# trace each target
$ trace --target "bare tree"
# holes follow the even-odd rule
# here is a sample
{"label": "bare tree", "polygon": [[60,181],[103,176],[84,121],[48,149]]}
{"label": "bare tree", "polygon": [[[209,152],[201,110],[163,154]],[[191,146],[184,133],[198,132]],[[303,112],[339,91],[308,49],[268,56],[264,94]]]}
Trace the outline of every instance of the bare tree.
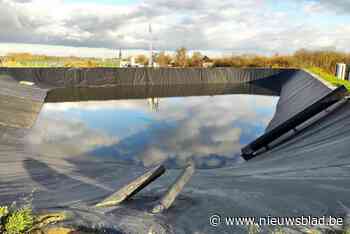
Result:
{"label": "bare tree", "polygon": [[195,67],[202,67],[203,61],[203,57],[201,53],[199,52],[194,52],[191,57],[190,62],[190,66]]}
{"label": "bare tree", "polygon": [[178,49],[177,49],[175,57],[175,65],[181,67],[186,67],[188,66],[188,62],[187,49],[183,47],[182,47]]}
{"label": "bare tree", "polygon": [[171,61],[171,56],[166,54],[164,51],[160,52],[156,57],[156,61],[159,65],[161,67],[165,67],[169,65]]}
{"label": "bare tree", "polygon": [[148,59],[145,55],[141,54],[139,55],[137,55],[136,60],[136,62],[143,65],[147,65],[148,63]]}

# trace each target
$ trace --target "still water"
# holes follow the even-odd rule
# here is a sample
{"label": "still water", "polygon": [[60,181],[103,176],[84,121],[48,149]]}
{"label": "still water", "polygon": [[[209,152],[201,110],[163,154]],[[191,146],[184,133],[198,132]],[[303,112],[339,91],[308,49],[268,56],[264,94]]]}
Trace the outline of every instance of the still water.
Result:
{"label": "still water", "polygon": [[44,154],[48,152],[52,155],[65,155],[71,157],[81,156],[120,161],[124,163],[139,164],[147,167],[163,162],[168,168],[180,168],[190,159],[194,161],[197,168],[206,169],[225,167],[242,161],[239,155],[242,147],[264,133],[266,127],[273,116],[278,99],[278,97],[253,95],[219,95],[217,96],[202,96],[140,99],[101,101],[68,102],[62,103],[46,103],[43,108],[35,125],[32,130],[28,139],[29,144],[39,153]]}

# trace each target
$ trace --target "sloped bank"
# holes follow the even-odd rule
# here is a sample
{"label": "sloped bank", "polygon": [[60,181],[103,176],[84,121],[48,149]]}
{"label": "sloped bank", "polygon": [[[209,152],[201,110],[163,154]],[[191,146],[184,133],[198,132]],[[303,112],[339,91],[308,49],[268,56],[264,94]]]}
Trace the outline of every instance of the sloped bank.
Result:
{"label": "sloped bank", "polygon": [[32,82],[41,87],[57,88],[60,87],[87,87],[96,86],[119,85],[173,85],[206,84],[241,83],[257,80],[281,73],[284,70],[278,69],[241,69],[227,68],[205,69],[190,68],[186,69],[162,68],[157,69],[143,68],[98,68],[86,69],[64,68],[0,68],[0,73],[10,75],[14,80],[19,80]]}
{"label": "sloped bank", "polygon": [[[179,171],[170,170],[147,188],[143,193],[135,197],[136,205],[130,203],[113,212],[105,225],[111,225],[109,221],[134,232],[148,230],[156,223],[166,224],[174,227],[177,233],[213,233],[224,232],[245,233],[245,227],[210,226],[208,220],[211,215],[218,214],[225,216],[294,216],[307,215],[320,216],[325,214],[342,215],[341,203],[349,207],[350,147],[350,110],[347,102],[327,113],[304,129],[248,162],[232,168],[197,171],[189,184],[175,203],[173,208],[161,216],[149,216],[145,213],[143,204],[147,204],[155,200],[173,180]],[[47,155],[35,155],[22,141],[28,130],[9,124],[0,128],[0,201],[7,203],[31,191],[35,186],[38,190],[34,196],[34,205],[42,208],[62,205],[66,207],[79,204],[83,206],[108,194],[123,184],[124,176],[142,172],[142,168],[132,168],[115,164],[90,162],[80,158],[75,159],[51,157]],[[265,90],[270,90],[267,95],[275,95],[279,93],[281,97],[274,119],[270,124],[283,122],[323,96],[333,92],[333,88],[324,84],[304,71],[290,70],[252,69],[247,71],[236,69],[212,69],[207,73],[218,74],[218,81],[213,74],[209,81],[223,84],[232,83],[250,83]],[[0,92],[4,104],[14,97],[30,102],[44,102],[45,93],[55,87],[86,87],[106,84],[101,76],[94,78],[91,74],[91,80],[77,76],[69,77],[72,71],[67,69],[58,71],[67,75],[54,77],[55,70],[26,69],[3,69],[0,74],[8,78],[1,80]],[[181,78],[176,74],[190,74],[188,85],[202,82],[206,70],[202,70],[193,77],[193,70],[186,73],[186,69],[173,70],[176,75],[171,75],[170,69],[165,71],[160,70],[159,74],[170,74],[166,80],[174,79],[176,84],[183,82],[186,76]],[[7,111],[10,120],[16,119],[20,122],[29,117],[25,115],[17,115],[22,109],[15,109],[16,102],[0,110]],[[24,86],[13,81],[35,81],[35,86]],[[136,82],[134,77],[131,84],[144,85],[154,83]],[[39,111],[35,110],[24,111],[34,117]],[[82,69],[77,74],[89,74],[89,70]],[[244,79],[239,79],[231,74],[243,74]],[[110,76],[107,85],[113,84],[114,80]],[[79,94],[73,99],[79,102]],[[225,91],[216,89],[216,93]],[[148,76],[147,81],[153,79]]]}

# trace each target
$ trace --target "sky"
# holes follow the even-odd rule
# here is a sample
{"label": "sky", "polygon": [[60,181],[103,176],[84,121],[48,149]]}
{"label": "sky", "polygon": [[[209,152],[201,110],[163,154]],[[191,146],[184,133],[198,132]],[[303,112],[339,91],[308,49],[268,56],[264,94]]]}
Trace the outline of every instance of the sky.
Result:
{"label": "sky", "polygon": [[[220,167],[224,164],[237,160],[241,148],[264,133],[266,127],[272,118],[278,101],[278,97],[247,95],[220,95],[216,96],[157,98],[158,108],[156,112],[151,106],[148,99],[121,100],[56,103],[46,103],[30,135],[25,138],[41,156],[47,152],[59,152],[63,155],[75,156],[80,154],[121,159],[141,163],[146,167],[164,162],[175,164],[179,166],[186,164],[189,158],[193,158],[197,166],[204,168]],[[232,105],[233,100],[240,105]],[[220,120],[216,116],[221,116]]]}
{"label": "sky", "polygon": [[139,53],[148,49],[151,36],[148,29],[151,22],[152,26],[154,46],[156,50],[172,51],[182,46],[192,50],[202,51],[208,54],[284,54],[291,53],[301,48],[312,49],[333,49],[350,51],[350,0],[219,0],[82,0],[0,0],[0,54],[11,52],[29,52],[53,55],[69,55],[107,57],[113,56],[120,47],[129,53]]}

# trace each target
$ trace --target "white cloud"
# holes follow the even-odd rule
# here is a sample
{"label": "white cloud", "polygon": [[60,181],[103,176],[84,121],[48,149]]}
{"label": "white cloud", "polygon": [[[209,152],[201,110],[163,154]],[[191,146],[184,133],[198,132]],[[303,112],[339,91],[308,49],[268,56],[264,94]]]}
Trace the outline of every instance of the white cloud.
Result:
{"label": "white cloud", "polygon": [[143,100],[131,100],[126,102],[125,100],[111,100],[109,101],[94,101],[74,102],[52,103],[45,103],[43,108],[42,111],[45,112],[63,112],[76,109],[86,111],[111,110],[116,109],[116,108],[121,109],[147,109],[147,106],[145,106],[145,101]]}
{"label": "white cloud", "polygon": [[41,154],[57,155],[65,157],[69,157],[87,153],[97,147],[108,146],[118,143],[118,139],[98,130],[91,129],[82,122],[78,120],[73,120],[67,121],[64,119],[52,116],[40,115],[38,120],[28,136],[26,136],[26,141],[33,150]]}
{"label": "white cloud", "polygon": [[141,159],[143,162],[144,166],[148,167],[164,161],[168,158],[168,153],[161,150],[157,148],[151,147],[149,148],[148,148],[140,155]]}
{"label": "white cloud", "polygon": [[[259,110],[270,110],[277,104],[277,98],[262,96],[256,97],[244,95],[225,95],[210,97],[196,97],[159,99],[159,109],[157,113],[150,109],[148,100],[123,100],[100,102],[54,103],[45,104],[42,114],[44,119],[54,115],[58,118],[63,115],[67,119],[66,111],[76,110],[87,118],[90,113],[97,110],[101,113],[106,110],[126,111],[129,115],[142,112],[140,122],[131,119],[131,125],[123,132],[116,132],[120,139],[114,142],[136,142],[131,146],[127,143],[126,148],[116,145],[103,133],[107,129],[103,129],[97,134],[90,131],[86,131],[87,127],[83,127],[77,134],[75,124],[63,125],[57,132],[55,126],[47,133],[54,136],[45,136],[45,143],[49,142],[51,138],[57,139],[62,143],[62,139],[67,138],[61,136],[61,131],[72,138],[72,145],[83,145],[87,142],[94,142],[98,141],[108,146],[112,142],[111,148],[118,150],[116,155],[132,155],[136,161],[140,162],[147,166],[170,160],[174,161],[178,165],[184,165],[187,160],[193,158],[202,167],[210,167],[217,164],[221,165],[228,160],[236,160],[242,146],[240,142],[242,134],[247,134],[257,138],[254,128],[261,125],[266,126],[274,113],[268,114],[259,112]],[[100,121],[95,112],[94,121]],[[96,134],[96,140],[92,140],[91,134]],[[88,144],[88,149],[94,148],[93,144]],[[78,141],[74,139],[91,139],[84,141]],[[118,118],[118,114],[112,114],[113,118]],[[145,131],[148,139],[143,139]],[[75,123],[80,120],[69,120]],[[144,117],[150,121],[143,121]],[[119,125],[117,120],[114,125]],[[242,122],[246,125],[242,128]]]}
{"label": "white cloud", "polygon": [[[327,27],[317,22],[306,21],[298,24],[294,18],[298,13],[285,10],[277,10],[266,2],[261,0],[248,0],[244,1],[232,0],[215,1],[211,0],[190,0],[172,1],[158,0],[154,1],[148,0],[128,5],[111,5],[79,3],[71,4],[66,3],[62,0],[47,1],[41,0],[26,1],[0,0],[0,26],[2,30],[0,37],[0,42],[28,43],[32,44],[74,46],[84,47],[87,52],[89,48],[110,48],[147,49],[149,40],[148,23],[152,21],[156,48],[172,50],[181,46],[185,46],[190,49],[207,50],[221,50],[240,53],[248,53],[261,52],[265,53],[288,52],[311,45],[315,48],[321,48],[325,46],[336,46],[340,49],[348,49],[345,35],[349,33],[347,28],[345,32],[340,30],[346,23],[334,25],[332,33]],[[324,12],[324,9],[333,9],[344,14],[349,7],[349,2],[345,0],[331,1],[320,0],[316,1],[299,0],[301,10],[298,16],[308,18],[308,12]],[[90,49],[100,56],[104,52]],[[11,45],[10,49],[15,49],[15,45]],[[302,8],[306,13],[302,15]],[[335,13],[332,17],[338,17]]]}
{"label": "white cloud", "polygon": [[[180,99],[173,103],[169,102],[162,104],[162,100],[160,100],[160,111],[153,116],[160,121],[177,120],[176,128],[162,128],[152,137],[151,148],[151,152],[156,152],[153,157],[149,157],[149,150],[141,153],[140,157],[145,165],[149,165],[155,163],[171,158],[175,159],[178,165],[182,165],[190,158],[197,160],[202,164],[207,161],[210,155],[218,155],[221,159],[222,163],[225,159],[234,160],[239,153],[241,148],[240,139],[243,131],[248,131],[244,127],[242,130],[239,121],[243,122],[252,127],[260,125],[266,125],[272,116],[259,114],[255,108],[270,109],[276,104],[277,100],[270,97],[263,96],[256,98],[252,96],[240,95],[236,95],[226,96],[221,96]],[[177,104],[180,100],[181,105]]]}

